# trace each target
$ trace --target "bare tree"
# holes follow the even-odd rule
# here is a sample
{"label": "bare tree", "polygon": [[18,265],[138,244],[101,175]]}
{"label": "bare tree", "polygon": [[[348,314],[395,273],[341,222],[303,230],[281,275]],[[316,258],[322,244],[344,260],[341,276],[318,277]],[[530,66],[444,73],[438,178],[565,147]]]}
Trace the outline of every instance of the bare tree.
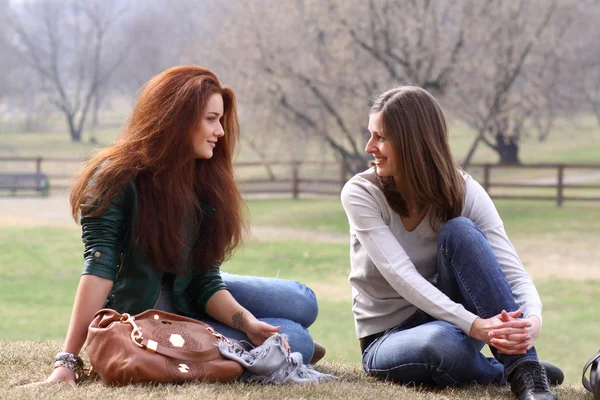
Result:
{"label": "bare tree", "polygon": [[10,93],[11,81],[11,73],[16,69],[17,65],[13,51],[9,44],[8,39],[9,34],[6,26],[8,19],[8,2],[0,2],[0,53],[2,56],[0,59],[0,101]]}
{"label": "bare tree", "polygon": [[263,106],[274,108],[287,116],[290,125],[324,141],[346,165],[348,170],[354,171],[364,168],[366,157],[363,150],[369,101],[377,93],[403,81],[411,81],[437,93],[444,93],[452,75],[455,61],[463,46],[464,29],[452,20],[463,15],[459,10],[466,5],[450,3],[440,6],[433,2],[408,2],[402,5],[395,1],[345,2],[317,2],[316,1],[263,2],[241,7],[233,12],[238,30],[230,34],[238,40],[227,37],[225,49],[229,51],[227,59],[231,59],[259,84],[257,89],[265,92]]}
{"label": "bare tree", "polygon": [[107,40],[114,23],[124,10],[116,0],[104,1],[95,0],[86,2],[41,0],[24,4],[13,12],[10,19],[10,25],[16,35],[13,44],[26,64],[38,74],[43,83],[43,88],[50,101],[64,116],[68,125],[71,140],[77,142],[81,140],[86,120],[94,98],[99,95],[100,88],[107,84],[111,76],[127,54],[125,50],[116,47],[106,48]]}
{"label": "bare tree", "polygon": [[221,45],[230,63],[227,67],[242,79],[253,79],[262,106],[275,109],[287,116],[290,126],[298,127],[313,137],[322,139],[352,171],[362,168],[365,162],[364,144],[369,100],[378,93],[404,82],[416,84],[429,90],[455,115],[467,122],[477,133],[472,149],[465,161],[469,162],[481,141],[497,152],[502,163],[517,163],[520,141],[535,130],[539,139],[547,137],[555,116],[571,109],[560,83],[569,72],[561,66],[560,50],[569,45],[562,42],[569,28],[579,16],[577,6],[571,12],[572,0],[546,0],[503,2],[466,0],[439,2],[425,0],[409,1],[378,0],[362,1],[265,0],[259,3],[229,3],[230,18],[222,24],[230,28],[222,34]]}
{"label": "bare tree", "polygon": [[[569,66],[574,78],[576,78],[569,81],[569,88],[573,91],[581,95],[583,101],[595,115],[598,125],[600,125],[600,43],[596,39],[600,34],[600,26],[597,22],[600,17],[600,7],[588,7],[585,14],[585,20],[574,29],[570,38],[575,45],[566,50],[562,61]],[[574,64],[571,60],[578,60],[579,62]]]}
{"label": "bare tree", "polygon": [[462,74],[456,77],[456,86],[451,90],[446,103],[452,111],[471,126],[478,133],[463,163],[465,167],[470,163],[478,145],[481,141],[497,153],[501,164],[514,164],[520,162],[518,152],[522,139],[536,133],[538,139],[543,140],[548,136],[554,120],[561,110],[566,111],[569,107],[561,98],[562,81],[567,78],[570,71],[562,67],[560,60],[560,50],[564,36],[576,15],[563,2],[539,1],[495,2],[482,9],[478,19],[484,22],[471,31],[472,37],[468,38],[469,47],[463,55],[465,59],[460,61]]}

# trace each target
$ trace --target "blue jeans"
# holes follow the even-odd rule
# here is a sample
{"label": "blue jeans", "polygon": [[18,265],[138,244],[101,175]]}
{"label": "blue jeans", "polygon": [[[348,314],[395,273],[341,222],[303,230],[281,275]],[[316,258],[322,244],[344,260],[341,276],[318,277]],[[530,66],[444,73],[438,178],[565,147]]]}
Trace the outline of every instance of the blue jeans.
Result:
{"label": "blue jeans", "polygon": [[[515,356],[499,354],[496,349],[490,346],[494,358],[487,358],[480,352],[485,344],[468,336],[459,327],[444,321],[436,320],[419,309],[410,317],[397,326],[390,329],[368,346],[363,353],[363,367],[368,374],[387,380],[444,387],[473,383],[486,384],[505,384],[506,378],[519,363],[530,360],[538,361],[534,347],[525,354]],[[485,319],[499,314],[502,310],[513,311],[518,309],[507,281],[483,233],[472,221],[463,216],[447,221],[439,233],[438,242],[438,274],[437,287],[455,302],[463,304],[467,310]]]}
{"label": "blue jeans", "polygon": [[[222,278],[233,297],[245,308],[260,320],[275,326],[281,326],[280,333],[287,334],[291,350],[302,354],[304,363],[308,363],[312,358],[314,350],[314,342],[307,329],[317,319],[318,309],[316,297],[313,291],[305,285],[295,281],[282,279],[235,275],[222,272]],[[213,319],[208,318],[203,321],[214,327],[216,331],[232,339],[249,341],[248,337],[242,332],[232,328]]]}

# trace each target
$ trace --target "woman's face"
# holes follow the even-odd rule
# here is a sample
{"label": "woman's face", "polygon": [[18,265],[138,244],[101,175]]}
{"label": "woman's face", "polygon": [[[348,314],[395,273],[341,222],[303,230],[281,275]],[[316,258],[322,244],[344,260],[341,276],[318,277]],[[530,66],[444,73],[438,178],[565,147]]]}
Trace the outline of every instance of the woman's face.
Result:
{"label": "woman's face", "polygon": [[192,139],[195,156],[198,159],[210,159],[213,155],[213,151],[217,144],[218,139],[224,135],[224,131],[221,122],[224,111],[223,96],[217,93],[211,96],[208,101],[199,125],[192,134]]}
{"label": "woman's face", "polygon": [[368,129],[371,136],[365,148],[366,152],[374,156],[376,171],[379,176],[392,176],[395,169],[395,163],[392,145],[382,132],[381,129],[381,112],[370,114]]}

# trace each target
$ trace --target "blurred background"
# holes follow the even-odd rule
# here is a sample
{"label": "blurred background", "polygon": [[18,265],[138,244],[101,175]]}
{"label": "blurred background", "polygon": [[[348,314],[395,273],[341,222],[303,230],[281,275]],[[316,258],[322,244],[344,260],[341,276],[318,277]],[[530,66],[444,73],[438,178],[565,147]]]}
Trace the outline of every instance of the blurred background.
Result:
{"label": "blurred background", "polygon": [[[250,0],[0,0],[0,277],[0,314],[9,318],[0,318],[0,340],[61,340],[65,332],[82,261],[79,233],[69,214],[68,187],[81,162],[119,136],[141,86],[155,74],[174,65],[195,64],[210,68],[237,93],[243,133],[236,171],[248,199],[254,237],[223,269],[233,272],[298,279],[315,288],[321,305],[321,317],[311,332],[328,348],[330,360],[356,363],[361,359],[353,332],[350,298],[347,222],[337,196],[346,179],[365,168],[370,158],[364,151],[370,102],[380,93],[401,83],[412,83],[427,89],[440,101],[448,118],[451,143],[456,160],[490,192],[496,202],[509,234],[540,291],[545,305],[544,335],[539,343],[541,357],[563,366],[570,382],[578,382],[581,366],[600,344],[600,330],[594,304],[599,299],[600,253],[600,33],[600,2],[595,0]],[[29,322],[43,309],[53,329],[39,333]]]}

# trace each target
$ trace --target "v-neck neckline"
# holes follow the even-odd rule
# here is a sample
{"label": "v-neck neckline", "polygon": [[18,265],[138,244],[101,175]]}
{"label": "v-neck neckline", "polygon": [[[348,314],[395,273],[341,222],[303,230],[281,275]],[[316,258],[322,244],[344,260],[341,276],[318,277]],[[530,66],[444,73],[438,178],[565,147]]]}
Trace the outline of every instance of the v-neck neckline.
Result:
{"label": "v-neck neckline", "polygon": [[428,219],[430,213],[431,207],[432,206],[430,206],[425,214],[416,226],[411,230],[407,229],[407,228],[404,222],[400,216],[400,221],[405,232],[409,233],[410,234],[414,233],[419,230],[422,224],[423,226],[424,221]]}

